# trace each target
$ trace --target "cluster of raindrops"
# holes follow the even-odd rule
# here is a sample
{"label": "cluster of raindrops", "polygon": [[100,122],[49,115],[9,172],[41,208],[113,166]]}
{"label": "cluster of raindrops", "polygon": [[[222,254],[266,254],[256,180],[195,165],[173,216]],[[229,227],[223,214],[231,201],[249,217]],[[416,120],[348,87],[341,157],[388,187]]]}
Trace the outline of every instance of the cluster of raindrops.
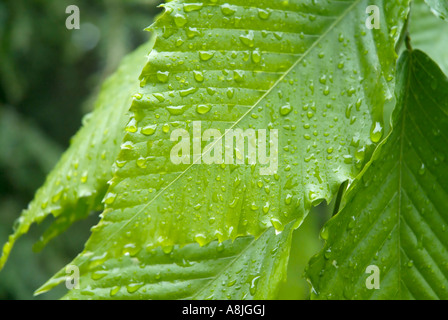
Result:
{"label": "cluster of raindrops", "polygon": [[[126,195],[135,202],[157,204],[157,211],[174,217],[165,219],[166,226],[196,224],[200,227],[185,231],[202,246],[215,237],[222,239],[233,238],[247,232],[256,234],[268,226],[274,226],[277,231],[282,231],[299,207],[306,209],[332,194],[336,182],[327,177],[340,174],[351,176],[363,166],[366,152],[365,125],[367,121],[367,107],[361,83],[362,71],[348,59],[348,49],[354,41],[352,33],[340,34],[334,40],[339,51],[338,55],[331,56],[323,43],[314,44],[317,34],[305,25],[315,24],[320,33],[332,24],[334,17],[329,19],[320,15],[296,12],[287,4],[259,9],[218,2],[200,4],[171,2],[165,5],[166,12],[153,28],[159,36],[141,75],[141,91],[133,96],[130,119],[125,129],[127,134],[116,164],[122,178],[127,173],[149,177],[138,187],[129,186]],[[197,176],[183,184],[176,178],[182,170],[192,170],[195,166],[175,167],[168,158],[169,152],[175,143],[170,138],[175,129],[182,129],[192,136],[195,122],[201,122],[203,131],[216,126],[221,132],[230,127],[279,130],[279,173],[269,177],[258,177],[255,163],[245,167],[253,174],[254,181],[244,181],[244,168],[237,160],[249,165],[247,150],[234,149],[235,164],[231,165],[222,164],[209,169],[196,169]],[[104,199],[105,205],[123,205],[124,200],[117,202],[117,188],[126,186],[118,178],[111,182],[111,190]],[[369,134],[373,143],[380,142],[383,130],[382,123],[376,121]],[[221,230],[225,215],[239,212],[238,224]],[[174,205],[170,195],[175,191],[191,194],[189,198]],[[313,54],[321,63],[317,68],[311,59]],[[158,243],[164,245],[169,237],[165,234]],[[234,180],[242,181],[238,187],[232,186]],[[194,154],[194,137],[189,143]],[[207,143],[201,140],[199,153]],[[279,190],[281,184],[281,198],[275,197]],[[210,231],[199,231],[207,225]],[[260,221],[259,226],[254,226],[253,221]],[[218,22],[215,16],[223,16]],[[201,177],[205,172],[211,176]]]}

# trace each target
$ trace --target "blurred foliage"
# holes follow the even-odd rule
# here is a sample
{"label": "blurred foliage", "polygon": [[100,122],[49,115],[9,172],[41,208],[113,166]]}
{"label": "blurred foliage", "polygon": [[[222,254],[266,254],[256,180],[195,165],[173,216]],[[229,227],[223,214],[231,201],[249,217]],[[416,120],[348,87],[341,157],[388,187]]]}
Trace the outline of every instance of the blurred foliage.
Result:
{"label": "blurred foliage", "polygon": [[[12,105],[19,112],[36,121],[41,129],[61,144],[66,145],[69,139],[79,127],[81,115],[90,109],[90,102],[83,109],[79,106],[96,90],[104,79],[114,71],[122,57],[149,38],[149,33],[143,31],[161,9],[156,8],[160,0],[57,0],[0,0],[0,102]],[[65,21],[69,15],[65,13],[67,5],[78,5],[80,12],[81,28],[77,30],[68,30],[65,26]]]}
{"label": "blurred foliage", "polygon": [[[82,115],[90,111],[102,81],[115,70],[122,57],[149,38],[149,33],[143,31],[160,11],[156,7],[162,0],[0,0],[0,246],[5,243],[15,220],[31,199],[68,144],[71,138],[80,126]],[[48,294],[35,297],[31,293],[79,253],[89,235],[89,228],[97,223],[98,215],[94,212],[87,220],[79,222],[36,255],[30,249],[51,221],[44,221],[41,225],[32,227],[29,234],[20,240],[0,276],[0,299],[53,299],[61,296],[65,289],[61,287]],[[318,234],[323,223],[328,219],[330,206],[320,206],[312,211],[301,228],[295,231],[288,270],[288,280],[282,285],[279,295],[279,299],[306,299],[309,295],[309,286],[303,277],[304,269],[310,257],[323,246]],[[65,21],[68,16],[65,12],[66,6],[76,4],[80,8],[81,30],[66,30]]]}
{"label": "blurred foliage", "polygon": [[[69,143],[70,139],[80,127],[82,116],[90,110],[103,80],[115,70],[122,57],[147,40],[150,34],[144,30],[161,10],[156,7],[161,0],[22,0],[0,0],[0,247],[5,243],[14,222],[30,200]],[[31,228],[31,233],[18,242],[10,260],[0,274],[0,299],[33,299],[32,293],[62,266],[69,262],[82,248],[89,235],[89,228],[98,222],[98,214],[93,214],[85,221],[80,222],[38,254],[31,251],[33,245],[51,221],[44,221],[43,225]],[[69,14],[65,13],[67,5],[79,6],[81,25],[80,30],[68,30],[64,25]],[[62,295],[59,290],[36,298],[51,299]]]}

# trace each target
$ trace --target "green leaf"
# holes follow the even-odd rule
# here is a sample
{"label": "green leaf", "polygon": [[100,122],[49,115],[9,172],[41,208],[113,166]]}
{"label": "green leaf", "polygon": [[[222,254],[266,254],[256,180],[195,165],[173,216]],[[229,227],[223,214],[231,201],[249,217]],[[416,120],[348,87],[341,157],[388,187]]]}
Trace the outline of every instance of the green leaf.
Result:
{"label": "green leaf", "polygon": [[[123,257],[108,259],[101,257],[91,260],[92,256],[86,255],[81,256],[88,264],[82,264],[80,271],[81,275],[89,269],[88,263],[102,266],[88,277],[83,277],[80,281],[80,288],[76,290],[70,290],[64,299],[124,299],[128,298],[139,299],[271,299],[276,296],[279,283],[284,279],[289,253],[292,225],[286,227],[284,232],[277,236],[274,228],[267,229],[258,239],[247,236],[236,239],[233,243],[229,240],[222,243],[215,241],[201,248],[197,243],[189,244],[181,248],[177,246],[162,250],[161,248],[139,251],[139,248],[131,247],[125,248]],[[52,281],[65,281],[66,276]],[[46,291],[45,286],[38,290]]]}
{"label": "green leaf", "polygon": [[[391,39],[383,37],[388,32],[367,33],[364,23],[350,23],[355,15],[365,16],[363,1],[323,4],[316,13],[299,1],[285,5],[281,2],[257,3],[258,9],[233,5],[231,9],[208,2],[200,6],[174,1],[165,6],[169,9],[154,27],[159,36],[142,75],[142,98],[134,100],[131,109],[133,113],[118,161],[120,166],[109,188],[103,220],[95,231],[97,240],[107,238],[141,219],[152,216],[151,223],[139,225],[153,238],[143,240],[156,246],[188,243],[196,237],[198,242],[206,243],[217,238],[221,240],[246,235],[258,235],[272,225],[281,230],[283,225],[303,216],[312,204],[332,197],[340,182],[355,175],[362,164],[363,148],[371,144],[371,128],[377,128],[375,143],[381,138],[381,106],[389,93],[385,77],[390,77],[395,58]],[[259,165],[173,164],[169,152],[177,142],[170,141],[170,134],[173,129],[184,128],[192,135],[193,121],[202,121],[202,133],[206,128],[227,129],[279,129],[279,171],[277,175],[261,176]],[[365,43],[383,45],[380,56],[367,54],[352,45],[364,32]],[[317,29],[317,34],[303,34],[293,31]],[[222,20],[208,20],[211,13]],[[209,112],[198,111],[205,103]],[[197,29],[197,35],[190,35],[191,29]],[[336,52],[340,52],[337,59],[332,59]],[[361,61],[349,58],[358,55]],[[367,87],[369,80],[376,85]],[[392,12],[402,8],[391,7]],[[260,52],[261,60],[255,58]]]}
{"label": "green leaf", "polygon": [[123,130],[129,117],[127,113],[131,99],[131,95],[138,86],[137,78],[143,64],[145,55],[150,49],[153,43],[149,43],[144,45],[124,60],[117,72],[104,83],[93,112],[85,116],[82,127],[72,140],[70,148],[65,152],[56,166],[48,176],[44,184],[37,192],[34,199],[16,222],[14,231],[3,248],[3,254],[0,259],[0,270],[3,266],[15,242],[19,237],[27,232],[33,223],[40,223],[51,213],[56,219],[52,225],[47,229],[41,239],[36,245],[36,249],[40,249],[50,240],[65,230],[74,222],[85,217],[93,210],[102,210],[103,206],[101,201],[107,189],[107,181],[111,179],[113,175],[112,166],[120,150],[119,145],[124,136]]}
{"label": "green leaf", "polygon": [[446,0],[425,0],[425,1],[431,8],[434,14],[444,20],[447,20],[448,16],[448,1]]}
{"label": "green leaf", "polygon": [[[165,4],[166,11],[153,26],[158,37],[141,76],[141,90],[131,104],[131,116],[117,161],[118,168],[105,197],[105,208],[100,223],[94,228],[85,250],[73,263],[81,268],[81,281],[89,278],[100,266],[86,261],[102,257],[102,263],[122,257],[124,248],[133,247],[145,250],[190,245],[194,242],[204,245],[215,240],[224,241],[246,236],[259,237],[272,227],[280,231],[291,223],[300,224],[312,205],[332,198],[341,182],[356,176],[373,146],[382,136],[382,106],[391,96],[396,58],[394,46],[408,11],[408,1],[389,2],[373,1],[383,9],[380,30],[366,28],[366,8],[372,1],[322,1],[318,6],[307,1],[214,0],[193,2],[177,0]],[[213,147],[223,141],[226,129],[241,129],[268,130],[267,146],[276,137],[269,130],[278,130],[278,155],[271,148],[271,155],[278,156],[278,173],[262,176],[260,164],[235,164],[214,164],[195,163],[175,165],[170,158],[170,152],[176,143],[169,139],[174,129],[185,129],[192,137],[194,124],[198,120],[201,124],[201,133],[210,128],[220,130],[221,136],[215,138]],[[64,269],[43,288],[47,290],[63,280]],[[107,286],[116,285],[117,279],[109,278]],[[202,148],[208,144],[202,140]]]}
{"label": "green leaf", "polygon": [[412,40],[412,44],[415,49],[419,49],[427,53],[438,64],[445,74],[448,74],[448,24],[440,19],[439,19],[432,14],[430,8],[425,4],[423,0],[415,0],[413,4],[411,12],[410,27],[410,36]]}
{"label": "green leaf", "polygon": [[[448,186],[447,146],[448,140],[448,80],[433,61],[421,51],[405,51],[399,62],[397,91],[398,104],[393,117],[393,131],[382,146],[375,151],[372,161],[360,179],[355,181],[347,194],[345,206],[324,228],[321,233],[326,242],[324,249],[310,262],[308,274],[313,286],[314,298],[323,299],[448,299],[448,289]],[[366,283],[370,273],[366,273],[366,267],[376,265],[380,272],[380,289],[368,289]]]}

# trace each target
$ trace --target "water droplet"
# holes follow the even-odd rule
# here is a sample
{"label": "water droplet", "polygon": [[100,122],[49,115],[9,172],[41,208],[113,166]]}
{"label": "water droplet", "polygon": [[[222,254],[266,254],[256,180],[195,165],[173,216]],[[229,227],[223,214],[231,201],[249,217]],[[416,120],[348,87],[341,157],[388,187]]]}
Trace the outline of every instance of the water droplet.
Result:
{"label": "water droplet", "polygon": [[264,20],[268,19],[270,15],[270,11],[261,9],[258,9],[258,14],[259,18]]}
{"label": "water droplet", "polygon": [[261,60],[261,54],[259,50],[257,49],[252,52],[252,61],[255,63],[259,63]]}
{"label": "water droplet", "polygon": [[221,10],[223,14],[229,16],[229,15],[233,15],[236,11],[236,7],[232,5],[228,4],[224,4],[221,6]]}
{"label": "water droplet", "polygon": [[198,71],[193,71],[195,80],[198,82],[202,82],[204,81],[204,77],[202,72]]}
{"label": "water droplet", "polygon": [[242,35],[239,37],[242,43],[249,47],[253,47],[254,45],[254,32],[251,30],[250,30],[247,35]]}
{"label": "water droplet", "polygon": [[187,12],[198,11],[202,9],[203,5],[202,3],[185,3],[183,7],[185,12]]}
{"label": "water droplet", "polygon": [[143,157],[139,157],[136,161],[137,166],[140,168],[145,169],[147,166],[147,159]]}
{"label": "water droplet", "polygon": [[199,56],[202,61],[207,61],[211,59],[214,55],[214,52],[212,51],[199,51]]}
{"label": "water droplet", "polygon": [[250,281],[250,286],[249,290],[251,295],[254,296],[256,293],[258,282],[260,278],[260,276],[257,276],[253,277]]}
{"label": "water droplet", "polygon": [[215,94],[216,94],[217,90],[216,89],[211,87],[207,87],[206,89],[208,94],[212,96]]}
{"label": "water droplet", "polygon": [[180,105],[181,106],[169,106],[166,108],[172,116],[173,115],[180,115],[184,113],[184,106]]}
{"label": "water droplet", "polygon": [[274,35],[277,40],[282,40],[283,38],[283,32],[274,32]]}
{"label": "water droplet", "polygon": [[165,100],[165,98],[163,94],[159,93],[153,93],[153,96],[160,102],[164,102]]}
{"label": "water droplet", "polygon": [[116,194],[109,192],[109,194],[108,192],[104,198],[104,203],[108,205],[112,204],[115,200],[116,196]]}
{"label": "water droplet", "polygon": [[233,287],[231,286],[235,285],[236,281],[235,279],[230,281],[227,283],[228,288],[229,287]]}
{"label": "water droplet", "polygon": [[194,240],[201,246],[205,246],[203,245],[207,244],[207,239],[205,235],[201,234],[198,234],[194,236]]}
{"label": "water droplet", "polygon": [[258,207],[255,201],[253,202],[252,202],[251,206],[251,210],[255,211],[258,210]]}
{"label": "water droplet", "polygon": [[160,82],[164,83],[168,82],[169,77],[169,73],[167,70],[166,72],[158,71],[157,74],[157,78]]}
{"label": "water droplet", "polygon": [[355,227],[356,223],[356,218],[353,216],[352,215],[350,221],[348,225],[348,229],[353,229]]}
{"label": "water droplet", "polygon": [[177,39],[175,43],[176,47],[177,47],[181,46],[184,42],[185,41],[181,38],[180,38],[178,39]]}
{"label": "water droplet", "polygon": [[88,173],[86,170],[82,175],[80,180],[82,184],[83,183],[86,183],[88,178]]}
{"label": "water droplet", "polygon": [[125,129],[127,132],[134,133],[137,131],[137,122],[135,118],[131,118],[127,125]]}
{"label": "water droplet", "polygon": [[169,245],[168,246],[164,246],[163,245],[162,250],[165,254],[169,254],[173,251],[174,247],[175,246]]}
{"label": "water droplet", "polygon": [[272,219],[270,220],[273,227],[278,231],[283,231],[284,227],[283,223],[278,219],[274,218],[270,218]]}
{"label": "water droplet", "polygon": [[372,142],[375,143],[379,142],[383,134],[383,128],[380,122],[379,123],[378,121],[373,124],[371,129],[370,136]]}
{"label": "water droplet", "polygon": [[141,100],[143,96],[141,93],[137,93],[133,95],[133,98],[138,99],[136,100]]}
{"label": "water droplet", "polygon": [[324,256],[326,260],[327,258],[327,260],[331,258],[331,249],[329,248],[324,252]]}
{"label": "water droplet", "polygon": [[107,274],[107,272],[103,270],[101,270],[93,272],[91,276],[92,280],[98,280],[104,278]]}
{"label": "water droplet", "polygon": [[350,119],[351,113],[351,111],[353,106],[354,105],[350,104],[346,107],[345,114],[346,118],[349,119]]}
{"label": "water droplet", "polygon": [[324,75],[319,78],[319,82],[324,85],[326,84],[327,80],[327,79],[326,75]]}
{"label": "water droplet", "polygon": [[344,163],[349,164],[351,164],[353,161],[353,156],[351,155],[345,155],[343,156],[344,162]]}
{"label": "water droplet", "polygon": [[234,73],[234,78],[235,82],[240,83],[244,81],[244,72],[241,70],[235,70]]}
{"label": "water droplet", "polygon": [[350,87],[347,92],[348,96],[350,97],[354,94],[356,93],[356,89],[354,87]]}
{"label": "water droplet", "polygon": [[198,88],[193,87],[183,90],[179,91],[179,93],[181,97],[185,97],[198,91]]}
{"label": "water droplet", "polygon": [[422,163],[420,169],[419,167],[419,172],[418,170],[419,175],[424,175],[424,174],[426,170],[424,163]]}
{"label": "water droplet", "polygon": [[292,110],[293,109],[291,105],[289,104],[287,104],[281,107],[280,108],[280,114],[284,116],[288,115]]}
{"label": "water droplet", "polygon": [[182,27],[187,23],[187,19],[184,15],[180,14],[176,14],[174,17],[174,21],[176,26],[178,27]]}
{"label": "water droplet", "polygon": [[141,129],[141,133],[147,136],[154,134],[156,130],[157,125],[148,125],[150,126],[145,126],[145,127]]}
{"label": "water droplet", "polygon": [[200,114],[204,114],[208,113],[211,109],[212,108],[208,105],[205,105],[201,104],[203,105],[198,105],[197,108],[197,112]]}
{"label": "water droplet", "polygon": [[110,296],[112,297],[116,295],[121,288],[120,286],[115,286],[111,288],[110,292]]}
{"label": "water droplet", "polygon": [[269,202],[265,202],[267,203],[263,206],[263,211],[265,214],[269,212],[270,207],[270,203]]}
{"label": "water droplet", "polygon": [[133,283],[131,284],[130,284],[126,286],[127,292],[131,294],[134,293],[141,288],[144,284],[145,283]]}
{"label": "water droplet", "polygon": [[118,168],[122,168],[126,163],[128,161],[122,160],[116,160],[116,162],[115,162]]}
{"label": "water droplet", "polygon": [[328,228],[325,226],[321,229],[320,236],[323,240],[328,240],[329,234]]}
{"label": "water droplet", "polygon": [[132,150],[134,149],[134,145],[131,141],[127,141],[123,143],[122,142],[121,149],[126,150]]}

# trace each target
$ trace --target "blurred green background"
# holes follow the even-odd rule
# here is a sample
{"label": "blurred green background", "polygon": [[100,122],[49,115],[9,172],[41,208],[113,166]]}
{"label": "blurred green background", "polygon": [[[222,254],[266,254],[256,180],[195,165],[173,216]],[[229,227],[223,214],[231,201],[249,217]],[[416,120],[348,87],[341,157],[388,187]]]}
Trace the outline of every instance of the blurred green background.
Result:
{"label": "blurred green background", "polygon": [[[151,34],[142,30],[150,25],[161,9],[156,7],[162,0],[0,0],[0,247],[2,247],[12,230],[13,223],[32,198],[35,192],[69,144],[70,139],[80,126],[82,116],[91,110],[95,98],[103,80],[115,70],[122,57],[147,40]],[[88,220],[76,224],[65,234],[54,241],[40,253],[33,253],[31,248],[50,221],[46,221],[40,226],[33,227],[28,235],[18,241],[6,266],[0,273],[0,299],[32,299],[34,291],[59,269],[81,251],[89,235],[89,228],[98,221],[98,214],[93,214]],[[70,5],[77,5],[80,10],[80,30],[68,30],[65,25],[68,15],[65,8]],[[59,289],[36,299],[60,298],[64,288]]]}
{"label": "blurred green background", "polygon": [[[5,243],[15,221],[32,198],[35,192],[69,144],[70,139],[80,126],[82,116],[91,110],[95,98],[103,80],[115,70],[122,57],[148,39],[150,34],[144,30],[162,10],[156,7],[162,0],[0,0],[0,248]],[[53,241],[40,253],[33,253],[31,247],[51,221],[44,221],[42,225],[33,227],[28,234],[18,241],[5,267],[0,273],[0,299],[58,299],[64,292],[63,286],[41,296],[33,297],[33,292],[56,272],[79,253],[89,236],[89,228],[98,222],[98,213],[93,213],[87,220],[75,224],[64,234]],[[302,276],[308,259],[320,249],[322,244],[318,237],[319,229],[329,216],[329,207],[319,206],[310,216],[299,230],[295,233],[288,273],[288,281],[282,285],[279,295],[280,299],[303,299],[309,296],[309,287]],[[66,7],[73,4],[79,6],[81,25],[80,30],[66,30],[65,21],[69,15],[65,13]]]}

